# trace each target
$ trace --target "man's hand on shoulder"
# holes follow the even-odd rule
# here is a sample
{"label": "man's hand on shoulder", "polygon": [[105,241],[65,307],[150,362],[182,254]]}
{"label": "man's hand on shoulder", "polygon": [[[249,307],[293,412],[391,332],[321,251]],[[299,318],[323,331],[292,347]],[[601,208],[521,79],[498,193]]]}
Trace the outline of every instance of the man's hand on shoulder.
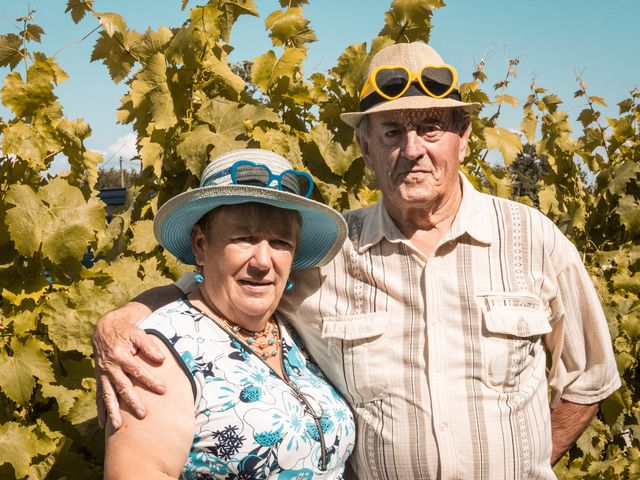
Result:
{"label": "man's hand on shoulder", "polygon": [[158,394],[163,394],[166,390],[164,385],[147,369],[140,357],[144,357],[149,363],[162,363],[165,357],[152,340],[136,324],[155,309],[178,298],[181,293],[174,285],[149,290],[119,309],[109,312],[100,319],[93,333],[93,344],[96,368],[97,386],[96,398],[99,423],[104,427],[108,415],[114,429],[118,429],[122,423],[119,401],[122,400],[134,413],[139,418],[143,418],[145,414],[144,407],[134,390],[132,380]]}

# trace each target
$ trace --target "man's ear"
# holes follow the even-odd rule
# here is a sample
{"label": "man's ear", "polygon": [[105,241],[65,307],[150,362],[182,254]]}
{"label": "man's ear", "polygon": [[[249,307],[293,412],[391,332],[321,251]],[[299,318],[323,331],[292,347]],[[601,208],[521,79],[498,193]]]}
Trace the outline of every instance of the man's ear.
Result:
{"label": "man's ear", "polygon": [[462,164],[466,155],[467,150],[468,146],[468,141],[470,136],[471,130],[471,123],[470,121],[466,128],[460,135],[460,144],[458,158],[459,163]]}
{"label": "man's ear", "polygon": [[362,137],[364,136],[361,135],[359,130],[356,130],[356,139],[361,151],[366,166],[371,169],[371,167],[368,160],[369,156],[369,149],[367,140]]}

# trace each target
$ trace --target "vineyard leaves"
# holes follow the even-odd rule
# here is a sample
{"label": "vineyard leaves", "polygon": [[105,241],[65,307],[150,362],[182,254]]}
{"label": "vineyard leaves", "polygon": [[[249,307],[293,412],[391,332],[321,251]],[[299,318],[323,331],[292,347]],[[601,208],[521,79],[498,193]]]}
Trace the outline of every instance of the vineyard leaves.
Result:
{"label": "vineyard leaves", "polygon": [[[95,422],[95,396],[90,337],[98,316],[151,287],[165,284],[188,269],[157,245],[152,233],[153,216],[159,206],[175,194],[196,185],[203,166],[213,156],[235,148],[258,147],[274,150],[314,176],[321,201],[341,210],[370,205],[380,197],[372,176],[366,171],[351,129],[340,122],[339,113],[357,108],[361,79],[374,52],[397,41],[429,40],[433,10],[445,6],[442,0],[392,0],[375,39],[346,47],[333,68],[325,72],[305,72],[308,44],[318,39],[305,15],[306,0],[279,0],[280,8],[263,16],[271,43],[249,65],[230,65],[228,58],[233,24],[242,15],[259,16],[254,0],[213,0],[192,7],[185,25],[136,32],[118,12],[98,12],[99,0],[67,0],[66,10],[75,24],[89,17],[100,30],[89,60],[104,64],[104,74],[127,88],[116,113],[119,121],[133,127],[143,172],[128,193],[126,207],[107,216],[94,188],[102,155],[86,148],[92,129],[83,119],[67,119],[54,91],[67,77],[54,59],[32,50],[33,44],[47,39],[42,28],[31,19],[15,31],[0,36],[0,66],[8,66],[0,97],[13,117],[0,120],[2,146],[0,172],[0,407],[0,475],[40,478],[100,478],[102,470],[101,436]],[[519,132],[500,125],[500,106],[519,104],[504,82],[498,82],[500,91],[490,97],[483,62],[458,88],[463,99],[483,104],[474,120],[463,171],[478,189],[509,197],[513,188],[510,169],[529,150],[550,166],[537,185],[535,198],[522,195],[518,200],[535,204],[569,235],[582,254],[604,306],[624,387],[604,402],[601,414],[554,470],[560,478],[636,478],[640,473],[640,398],[638,360],[640,350],[640,93],[637,88],[619,103],[619,117],[606,119],[598,109],[608,103],[581,85],[575,96],[586,103],[571,119],[558,96],[535,83],[523,104]],[[53,177],[46,172],[54,158],[67,158],[71,171]],[[491,150],[500,154],[504,167],[486,161]],[[579,121],[583,131],[572,132],[572,120]],[[176,0],[185,9],[189,0]]]}

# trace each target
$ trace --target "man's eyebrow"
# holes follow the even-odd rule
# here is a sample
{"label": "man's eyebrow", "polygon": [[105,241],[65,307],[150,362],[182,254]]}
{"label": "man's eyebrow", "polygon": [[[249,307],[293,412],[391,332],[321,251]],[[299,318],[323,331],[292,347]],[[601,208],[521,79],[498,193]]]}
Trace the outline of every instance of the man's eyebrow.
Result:
{"label": "man's eyebrow", "polygon": [[403,127],[404,125],[403,123],[399,121],[395,121],[389,120],[390,121],[386,121],[382,122],[382,126],[389,127]]}

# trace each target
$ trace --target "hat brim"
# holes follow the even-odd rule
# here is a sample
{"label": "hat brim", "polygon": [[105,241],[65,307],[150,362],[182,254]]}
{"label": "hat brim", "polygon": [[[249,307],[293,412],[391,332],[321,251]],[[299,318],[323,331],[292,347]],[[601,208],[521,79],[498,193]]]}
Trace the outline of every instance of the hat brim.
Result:
{"label": "hat brim", "polygon": [[302,219],[299,241],[291,269],[303,269],[326,265],[338,252],[347,236],[347,225],[342,216],[336,211],[325,205],[298,195],[273,189],[246,185],[226,185],[218,186],[202,187],[177,195],[161,206],[155,217],[153,228],[157,241],[181,261],[192,266],[196,263],[191,244],[191,232],[196,223],[208,212],[220,206],[256,202],[270,205],[280,208],[297,211]]}
{"label": "hat brim", "polygon": [[370,108],[363,112],[345,112],[340,115],[341,120],[353,128],[356,128],[363,117],[370,114],[379,112],[403,110],[410,110],[436,108],[461,108],[469,113],[471,113],[482,106],[476,102],[470,103],[448,98],[437,99],[424,95],[419,96],[408,96],[389,101],[383,102]]}

